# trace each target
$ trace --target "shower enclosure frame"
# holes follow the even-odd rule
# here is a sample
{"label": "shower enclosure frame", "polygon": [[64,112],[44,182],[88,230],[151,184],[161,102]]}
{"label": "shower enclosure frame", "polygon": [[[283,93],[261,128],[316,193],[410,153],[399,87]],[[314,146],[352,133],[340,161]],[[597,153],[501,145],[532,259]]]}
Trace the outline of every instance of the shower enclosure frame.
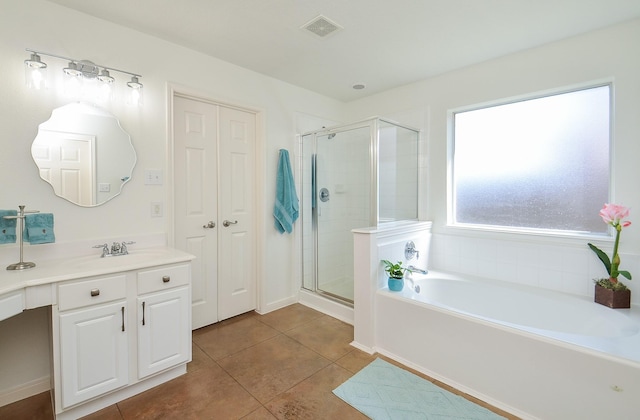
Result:
{"label": "shower enclosure frame", "polygon": [[[319,200],[316,182],[317,178],[318,137],[326,136],[330,139],[334,136],[348,131],[369,128],[368,160],[369,174],[369,222],[367,227],[378,226],[381,222],[379,218],[380,210],[379,195],[379,170],[380,162],[379,158],[380,128],[381,123],[415,132],[416,136],[416,171],[419,172],[420,130],[381,117],[373,117],[356,122],[339,125],[304,133],[300,137],[299,144],[300,154],[303,158],[299,159],[299,172],[304,175],[304,153],[305,138],[312,135],[311,186],[309,187],[312,200]],[[318,251],[320,247],[318,230],[319,226],[317,206],[312,206],[311,215],[311,229],[313,233],[313,259],[311,271],[313,276],[313,283],[312,288],[305,287],[305,263],[304,253],[305,229],[301,237],[301,286],[305,289],[324,297],[342,304],[353,307],[353,300],[321,289],[319,283]],[[305,185],[303,182],[300,187],[302,199],[306,198]],[[307,216],[304,211],[300,211],[303,227]],[[418,211],[416,201],[416,221]],[[353,271],[350,276],[353,280]]]}

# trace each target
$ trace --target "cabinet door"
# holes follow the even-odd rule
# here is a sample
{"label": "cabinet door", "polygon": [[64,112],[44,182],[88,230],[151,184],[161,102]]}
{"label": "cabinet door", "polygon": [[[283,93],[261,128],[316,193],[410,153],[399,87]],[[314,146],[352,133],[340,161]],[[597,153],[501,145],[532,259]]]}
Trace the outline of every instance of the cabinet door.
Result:
{"label": "cabinet door", "polygon": [[109,304],[60,314],[60,348],[62,395],[62,407],[66,408],[128,384],[128,347],[125,312],[125,300]]}
{"label": "cabinet door", "polygon": [[190,299],[188,287],[180,287],[139,297],[137,301],[138,305],[138,377],[142,378],[191,360],[191,342]]}

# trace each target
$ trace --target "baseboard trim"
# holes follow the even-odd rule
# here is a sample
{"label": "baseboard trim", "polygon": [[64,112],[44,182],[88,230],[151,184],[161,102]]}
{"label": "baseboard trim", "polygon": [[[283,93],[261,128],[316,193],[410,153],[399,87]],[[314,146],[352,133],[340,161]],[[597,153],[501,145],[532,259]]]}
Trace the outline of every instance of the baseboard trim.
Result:
{"label": "baseboard trim", "polygon": [[261,310],[256,310],[256,312],[262,315],[266,314],[273,311],[280,309],[298,302],[295,297],[290,297],[288,298],[282,299],[278,301],[270,303],[259,309]]}
{"label": "baseboard trim", "polygon": [[168,381],[176,378],[186,373],[186,363],[169,370],[142,380],[141,381],[104,395],[96,399],[85,402],[61,412],[56,413],[56,420],[74,420],[83,417],[138,394]]}
{"label": "baseboard trim", "polygon": [[0,393],[0,406],[4,406],[12,403],[50,390],[50,376],[46,376],[28,382]]}

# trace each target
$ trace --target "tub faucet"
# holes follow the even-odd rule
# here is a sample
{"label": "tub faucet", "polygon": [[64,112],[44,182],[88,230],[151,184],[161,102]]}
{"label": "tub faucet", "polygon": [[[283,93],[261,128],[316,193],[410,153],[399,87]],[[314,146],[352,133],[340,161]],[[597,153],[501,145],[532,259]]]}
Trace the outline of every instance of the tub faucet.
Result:
{"label": "tub faucet", "polygon": [[408,241],[405,246],[404,252],[405,254],[405,258],[408,260],[412,259],[415,256],[417,260],[419,257],[419,252],[416,248],[415,243],[412,241]]}
{"label": "tub faucet", "polygon": [[421,269],[416,267],[412,265],[409,265],[406,270],[412,273],[417,273],[425,275],[428,274],[428,270],[426,269]]}

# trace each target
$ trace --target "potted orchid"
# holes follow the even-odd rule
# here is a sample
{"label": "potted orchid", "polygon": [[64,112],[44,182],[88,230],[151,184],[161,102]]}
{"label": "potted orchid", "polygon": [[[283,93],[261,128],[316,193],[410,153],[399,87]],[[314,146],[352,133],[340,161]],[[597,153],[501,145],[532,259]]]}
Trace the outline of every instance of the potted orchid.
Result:
{"label": "potted orchid", "polygon": [[611,260],[608,255],[591,243],[587,245],[593,250],[604,265],[609,277],[596,280],[595,291],[595,302],[614,308],[630,308],[630,290],[621,282],[617,279],[621,275],[629,280],[633,279],[631,275],[628,271],[619,269],[620,263],[620,258],[618,251],[620,236],[622,229],[631,225],[630,221],[625,220],[629,215],[629,208],[615,204],[605,204],[599,213],[604,222],[614,228],[616,233]]}

